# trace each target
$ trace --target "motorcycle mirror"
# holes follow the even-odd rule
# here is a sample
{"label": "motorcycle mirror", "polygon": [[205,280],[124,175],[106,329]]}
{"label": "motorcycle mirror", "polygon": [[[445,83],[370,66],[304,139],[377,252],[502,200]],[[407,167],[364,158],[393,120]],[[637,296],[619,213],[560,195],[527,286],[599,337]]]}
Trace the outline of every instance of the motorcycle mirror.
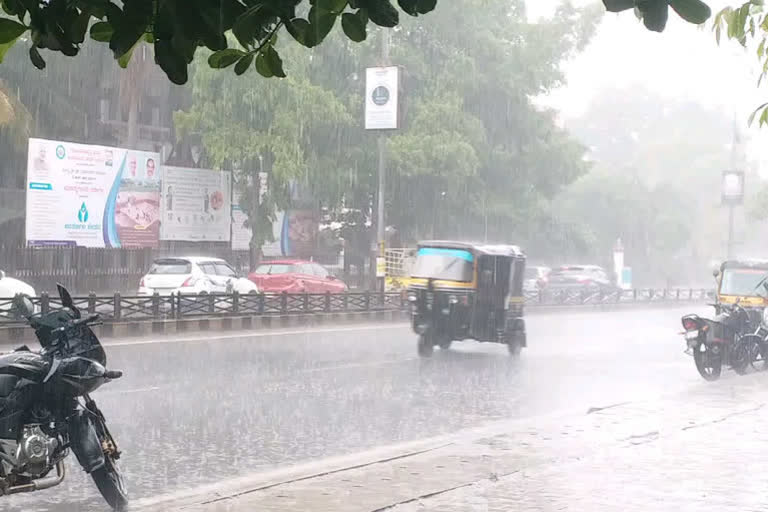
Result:
{"label": "motorcycle mirror", "polygon": [[16,311],[20,316],[27,318],[34,314],[34,306],[31,300],[28,296],[24,295],[18,295],[13,299],[13,304]]}
{"label": "motorcycle mirror", "polygon": [[77,318],[80,318],[80,312],[74,304],[74,302],[70,294],[66,288],[62,284],[57,284],[58,292],[64,307],[69,309],[74,312]]}

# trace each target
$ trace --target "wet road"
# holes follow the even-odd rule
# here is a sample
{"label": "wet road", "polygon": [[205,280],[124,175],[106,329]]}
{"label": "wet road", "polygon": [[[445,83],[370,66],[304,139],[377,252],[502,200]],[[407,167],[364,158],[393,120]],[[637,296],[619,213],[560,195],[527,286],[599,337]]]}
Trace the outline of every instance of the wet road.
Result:
{"label": "wet road", "polygon": [[[668,394],[708,385],[699,378],[689,357],[684,355],[678,318],[692,308],[546,315],[528,317],[529,345],[520,361],[512,361],[502,345],[462,343],[425,361],[415,355],[415,336],[404,326],[357,326],[220,338],[195,333],[195,341],[121,344],[108,347],[111,367],[123,369],[126,377],[95,394],[124,453],[123,466],[133,500],[315,458],[355,452],[382,445],[433,436],[503,418],[522,418],[562,410],[579,410]],[[108,509],[71,457],[67,481],[55,490],[1,499],[4,512],[75,512]]]}

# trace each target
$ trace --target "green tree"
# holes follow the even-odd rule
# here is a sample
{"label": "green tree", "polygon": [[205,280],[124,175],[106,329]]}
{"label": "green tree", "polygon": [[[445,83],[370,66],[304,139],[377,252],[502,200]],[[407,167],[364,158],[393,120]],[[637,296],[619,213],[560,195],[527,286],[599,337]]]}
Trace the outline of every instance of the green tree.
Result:
{"label": "green tree", "polygon": [[[210,161],[217,168],[238,170],[235,178],[252,231],[252,265],[259,258],[262,245],[272,238],[272,224],[277,210],[286,210],[289,205],[288,185],[291,181],[310,182],[322,170],[322,180],[332,179],[330,171],[335,165],[332,151],[320,152],[319,148],[337,149],[341,146],[340,134],[352,121],[350,114],[333,92],[311,83],[307,76],[308,56],[299,54],[294,48],[287,48],[284,54],[296,57],[292,75],[281,82],[267,81],[256,84],[211,70],[201,62],[196,66],[192,83],[193,107],[187,112],[178,112],[175,117],[178,135],[183,137],[193,134],[200,136]],[[256,200],[259,174],[262,169],[269,175],[268,192],[261,204]]]}
{"label": "green tree", "polygon": [[[388,0],[132,0],[123,1],[103,0],[50,0],[46,1],[0,0],[0,6],[9,17],[0,18],[0,61],[7,50],[29,33],[29,57],[35,67],[43,70],[47,64],[39,50],[58,52],[69,57],[78,55],[87,35],[98,42],[107,43],[121,67],[126,67],[137,44],[142,40],[153,45],[155,61],[175,84],[184,84],[188,78],[188,65],[192,63],[197,49],[203,46],[214,52],[208,63],[215,68],[224,68],[237,64],[235,71],[240,74],[253,65],[264,76],[284,76],[282,62],[275,45],[276,36],[284,29],[301,45],[310,48],[319,45],[338,23],[348,38],[358,42],[365,39],[369,22],[382,27],[394,27],[400,22],[400,10],[412,16],[428,13],[435,8],[437,0],[398,0],[399,10]],[[230,48],[227,35],[230,31],[238,41],[240,48]]]}

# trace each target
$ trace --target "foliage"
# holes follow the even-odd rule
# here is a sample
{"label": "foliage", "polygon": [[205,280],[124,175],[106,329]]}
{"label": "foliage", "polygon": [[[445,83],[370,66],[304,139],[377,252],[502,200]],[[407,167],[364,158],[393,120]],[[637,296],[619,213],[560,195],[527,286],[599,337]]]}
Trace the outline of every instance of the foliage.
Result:
{"label": "foliage", "polygon": [[[762,0],[750,0],[737,7],[727,7],[718,12],[715,18],[713,27],[719,44],[723,31],[729,39],[735,39],[746,48],[751,43],[756,43],[757,47],[753,49],[762,68],[758,81],[758,87],[768,74],[768,52],[766,48],[768,41],[768,14]],[[748,118],[751,125],[757,118],[760,126],[768,124],[768,102],[759,106]]]}
{"label": "foliage", "polygon": [[[175,84],[184,84],[188,78],[188,65],[192,63],[198,48],[205,47],[212,51],[208,61],[211,67],[222,68],[233,66],[239,76],[253,65],[262,76],[284,76],[282,60],[276,48],[277,35],[284,29],[301,45],[310,48],[320,45],[340,18],[343,31],[349,39],[357,42],[365,40],[369,22],[382,27],[394,27],[400,22],[400,11],[388,0],[128,0],[122,2],[114,0],[0,0],[0,4],[7,15],[16,18],[0,18],[0,63],[6,51],[22,37],[30,40],[29,57],[35,68],[44,69],[47,63],[39,50],[50,50],[71,57],[78,55],[88,34],[93,40],[107,44],[121,67],[126,67],[137,44],[142,40],[154,46],[155,61]],[[436,7],[437,0],[398,0],[399,9],[412,16],[428,13]],[[231,32],[238,41],[240,48],[231,48],[226,34]]]}
{"label": "foliage", "polygon": [[653,31],[661,32],[665,29],[669,14],[668,11],[670,6],[682,18],[686,21],[695,24],[701,24],[707,21],[711,15],[711,10],[708,5],[700,0],[602,0],[608,12],[618,12],[633,9],[638,17],[642,20],[646,28]]}
{"label": "foliage", "polygon": [[[635,269],[635,279],[646,284],[666,284],[667,280],[687,284],[706,278],[709,262],[724,255],[728,216],[719,205],[721,171],[730,165],[733,123],[719,111],[709,110],[693,102],[668,99],[636,87],[631,89],[611,89],[600,91],[584,115],[566,124],[572,132],[591,148],[590,158],[595,162],[595,170],[558,197],[557,217],[574,224],[574,232],[581,235],[580,240],[590,241],[585,252],[571,251],[576,256],[609,263],[611,246],[620,236],[625,244],[626,263]],[[696,126],[696,137],[690,137],[690,126]]]}
{"label": "foliage", "polygon": [[[556,125],[554,113],[538,108],[530,99],[564,83],[560,63],[582,49],[592,35],[601,13],[597,8],[577,9],[564,3],[551,19],[534,24],[527,22],[523,1],[488,3],[483,0],[458,0],[442,4],[425,22],[420,18],[406,20],[391,36],[391,61],[401,66],[401,128],[386,137],[387,180],[386,207],[388,226],[393,226],[405,241],[432,236],[483,238],[486,224],[489,239],[524,242],[538,235],[532,218],[547,218],[547,200],[587,170],[583,147]],[[288,207],[289,197],[277,193],[288,181],[298,180],[330,211],[355,211],[369,219],[377,186],[378,140],[383,134],[362,130],[364,67],[380,62],[376,46],[370,40],[357,45],[338,34],[331,34],[326,44],[306,52],[294,45],[278,44],[288,78],[278,83],[249,81],[211,71],[201,60],[195,62],[192,78],[193,106],[188,112],[176,114],[177,134],[197,133],[216,164],[256,172],[260,153],[275,196],[265,212],[253,210],[253,225],[264,224],[252,241],[256,248],[271,232],[267,221],[277,208]],[[365,219],[356,219],[354,237],[359,250],[366,250]],[[251,197],[246,179],[237,185],[244,196]],[[456,19],[462,19],[462,31],[456,31]]]}

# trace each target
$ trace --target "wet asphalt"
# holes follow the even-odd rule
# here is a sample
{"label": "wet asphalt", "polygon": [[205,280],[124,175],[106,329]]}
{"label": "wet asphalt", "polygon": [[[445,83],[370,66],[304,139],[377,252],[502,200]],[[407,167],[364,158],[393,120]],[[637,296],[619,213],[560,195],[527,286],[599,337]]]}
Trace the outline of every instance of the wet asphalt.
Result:
{"label": "wet asphalt", "polygon": [[[691,359],[684,354],[679,319],[684,312],[706,313],[708,309],[687,307],[662,310],[564,313],[528,316],[529,346],[518,361],[510,358],[504,346],[464,341],[423,361],[416,356],[416,338],[405,325],[347,326],[317,330],[298,328],[289,332],[217,338],[215,333],[191,334],[192,340],[132,344],[130,339],[107,347],[110,367],[124,370],[125,377],[94,393],[123,451],[122,465],[132,499],[140,499],[317,458],[352,453],[388,444],[430,437],[504,418],[522,418],[564,410],[584,410],[631,400],[648,399],[709,385],[697,375]],[[66,481],[58,488],[29,495],[0,498],[0,510],[11,512],[75,512],[108,510],[92,484],[70,456]]]}

